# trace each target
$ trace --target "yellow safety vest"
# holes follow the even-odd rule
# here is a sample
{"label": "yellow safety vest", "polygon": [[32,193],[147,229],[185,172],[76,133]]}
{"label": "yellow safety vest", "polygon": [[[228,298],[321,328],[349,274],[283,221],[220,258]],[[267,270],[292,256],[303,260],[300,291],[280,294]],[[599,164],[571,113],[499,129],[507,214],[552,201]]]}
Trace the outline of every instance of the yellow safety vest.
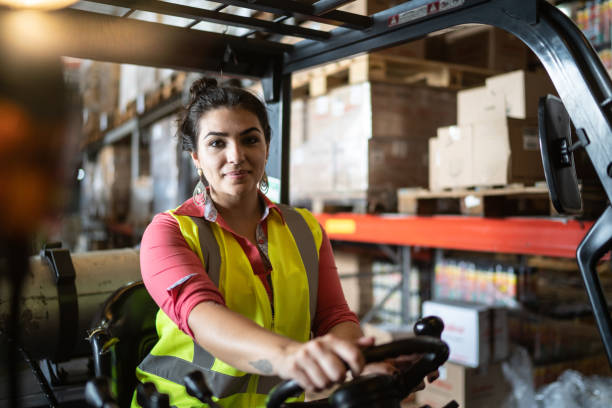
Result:
{"label": "yellow safety vest", "polygon": [[[168,212],[178,221],[181,233],[192,250],[198,255],[209,276],[220,290],[228,308],[245,316],[268,330],[301,342],[307,342],[311,335],[311,322],[316,312],[316,298],[318,287],[318,252],[323,238],[319,224],[312,214],[306,210],[279,205],[285,221],[274,211],[270,212],[267,223],[268,253],[272,267],[271,278],[274,295],[274,309],[270,304],[269,298],[260,278],[256,276],[246,255],[231,233],[201,218],[174,214],[175,209]],[[169,395],[171,405],[177,408],[203,406],[201,402],[188,395],[183,384],[183,378],[192,371],[199,370],[203,372],[217,402],[224,407],[265,407],[265,399],[270,389],[281,381],[279,377],[268,377],[245,373],[214,357],[180,329],[164,312],[159,310],[156,323],[159,340],[136,370],[137,377],[142,383],[153,382],[159,391]],[[133,408],[138,406],[134,396],[132,403]]]}

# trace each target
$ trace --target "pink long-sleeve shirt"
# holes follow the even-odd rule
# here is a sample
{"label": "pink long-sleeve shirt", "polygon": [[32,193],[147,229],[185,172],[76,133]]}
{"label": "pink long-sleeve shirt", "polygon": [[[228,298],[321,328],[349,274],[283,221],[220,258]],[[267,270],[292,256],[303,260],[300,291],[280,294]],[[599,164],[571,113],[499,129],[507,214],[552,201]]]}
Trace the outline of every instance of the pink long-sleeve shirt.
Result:
{"label": "pink long-sleeve shirt", "polygon": [[[177,221],[168,213],[161,213],[156,215],[145,231],[141,242],[140,253],[140,263],[142,276],[145,286],[157,304],[177,325],[183,331],[193,337],[187,322],[191,310],[199,303],[210,301],[225,305],[223,297],[206,272],[198,257],[189,247],[182,235]],[[322,228],[323,237],[319,253],[319,274],[317,304],[317,309],[313,322],[313,331],[316,336],[323,335],[339,323],[349,321],[359,324],[357,317],[349,308],[343,294],[329,239]],[[265,210],[257,228],[256,234],[257,246],[232,230],[218,213],[210,200],[203,206],[199,206],[190,198],[176,210],[174,214],[202,217],[230,232],[240,245],[251,264],[254,274],[260,278],[271,300],[274,293],[267,280],[272,268],[267,258],[267,220],[273,210],[282,218],[282,214],[276,205],[260,194]]]}

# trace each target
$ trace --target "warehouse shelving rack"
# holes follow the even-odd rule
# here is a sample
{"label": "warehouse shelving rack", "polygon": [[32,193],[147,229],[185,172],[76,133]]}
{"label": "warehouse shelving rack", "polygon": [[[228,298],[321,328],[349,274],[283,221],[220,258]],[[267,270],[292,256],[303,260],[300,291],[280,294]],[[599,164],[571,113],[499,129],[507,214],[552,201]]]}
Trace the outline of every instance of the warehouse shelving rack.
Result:
{"label": "warehouse shelving rack", "polygon": [[[227,75],[261,79],[270,114],[273,136],[267,173],[280,180],[280,199],[288,202],[291,76],[294,72],[358,54],[397,45],[464,24],[487,24],[506,30],[522,40],[538,57],[549,75],[568,111],[575,127],[585,136],[582,142],[608,198],[612,198],[612,83],[595,52],[575,25],[557,9],[544,0],[411,0],[368,17],[335,10],[350,0],[320,0],[312,4],[289,0],[217,0],[220,6],[211,10],[154,0],[98,0],[78,3],[78,7],[50,13],[48,24],[36,28],[47,45],[67,56],[193,71],[223,73]],[[612,364],[612,322],[594,265],[612,246],[612,208],[608,208],[593,225],[571,221],[557,225],[555,221],[481,220],[379,218],[368,216],[351,216],[355,226],[354,239],[373,242],[384,237],[401,245],[464,246],[464,249],[484,247],[499,250],[571,256],[574,247],[578,246],[577,257],[608,357]],[[190,24],[180,27],[137,20],[129,17],[136,10],[190,19]],[[202,21],[249,29],[242,35],[201,31],[193,28]],[[228,5],[273,14],[273,21],[235,15],[223,11]],[[330,32],[303,28],[298,24],[310,20],[338,26]],[[120,17],[99,12],[101,6],[121,7],[125,11]],[[279,39],[288,35],[303,39],[292,45],[283,43]],[[321,220],[326,223],[334,218],[322,215]],[[587,228],[591,228],[582,242],[578,244]],[[467,233],[465,241],[459,239],[460,233]]]}

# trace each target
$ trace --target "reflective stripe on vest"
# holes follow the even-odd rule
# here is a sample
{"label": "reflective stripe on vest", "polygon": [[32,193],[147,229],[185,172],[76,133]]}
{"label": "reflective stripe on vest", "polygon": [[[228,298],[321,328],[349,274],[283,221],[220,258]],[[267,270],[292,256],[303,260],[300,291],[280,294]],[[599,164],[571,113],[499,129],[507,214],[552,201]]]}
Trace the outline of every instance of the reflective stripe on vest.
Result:
{"label": "reflective stripe on vest", "polygon": [[[195,370],[201,370],[205,375],[208,384],[216,398],[230,398],[236,406],[249,406],[244,400],[253,403],[254,399],[248,399],[251,394],[266,394],[281,380],[277,377],[267,377],[243,373],[215,358],[186,335],[160,310],[158,317],[158,331],[161,343],[164,336],[160,332],[169,333],[166,344],[162,345],[163,355],[149,354],[138,367],[137,374],[141,381],[154,381],[159,389],[170,382],[182,386],[184,376]],[[308,308],[303,314],[310,313],[309,324],[314,320],[318,287],[318,252],[322,235],[317,220],[305,210],[297,210],[287,206],[279,205],[286,224],[286,229],[276,227],[273,231],[287,242],[274,242],[275,254],[282,248],[291,248],[289,241],[295,241],[292,258],[299,256],[309,291],[308,304],[302,304]],[[226,239],[215,235],[210,223],[201,218],[190,217],[191,224],[184,218],[179,222],[183,235],[191,247],[196,253],[200,250],[201,259],[210,278],[221,291],[222,282],[221,273],[223,259],[218,239],[225,239],[225,245],[230,245]],[[288,317],[286,313],[277,324],[287,326]],[[235,394],[245,394],[240,405],[236,404]],[[184,350],[177,355],[171,350],[174,339],[178,350]],[[298,340],[304,341],[308,340],[308,335],[305,331]],[[218,226],[215,226],[216,234],[223,234]],[[288,265],[295,269],[297,264],[291,261]],[[186,404],[189,397],[185,395],[181,400]],[[292,301],[286,294],[284,302]],[[287,236],[284,231],[288,229],[291,235]],[[225,276],[225,284],[231,283]],[[230,261],[225,253],[225,262]],[[259,293],[255,292],[253,296],[261,296]],[[275,299],[277,290],[282,290],[275,287]],[[280,293],[278,298],[282,298],[284,294]],[[269,306],[269,299],[264,295],[266,300]],[[227,295],[231,297],[231,288]],[[221,399],[221,405],[226,406]],[[299,282],[298,287],[304,285]],[[180,401],[175,404],[181,406]]]}

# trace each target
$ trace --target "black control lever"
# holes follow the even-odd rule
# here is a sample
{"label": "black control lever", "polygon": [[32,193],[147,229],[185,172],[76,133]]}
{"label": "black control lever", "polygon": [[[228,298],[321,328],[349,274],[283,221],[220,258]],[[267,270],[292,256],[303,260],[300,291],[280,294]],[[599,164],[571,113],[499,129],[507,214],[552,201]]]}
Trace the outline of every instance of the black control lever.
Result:
{"label": "black control lever", "polygon": [[167,394],[160,393],[152,382],[138,384],[137,389],[137,401],[139,405],[143,408],[169,408],[169,398]]}
{"label": "black control lever", "polygon": [[441,338],[441,335],[444,328],[443,320],[436,316],[429,316],[423,318],[419,320],[415,323],[413,328],[415,335],[422,336],[429,336],[439,338]]}
{"label": "black control lever", "polygon": [[184,377],[183,382],[186,388],[187,393],[191,396],[206,404],[211,408],[221,408],[221,406],[211,399],[213,395],[211,390],[207,385],[203,374],[199,371],[195,371]]}
{"label": "black control lever", "polygon": [[[398,340],[391,343],[367,348],[363,350],[364,360],[368,363],[379,361],[405,354],[423,354],[422,358],[399,378],[401,388],[409,392],[419,385],[422,380],[426,375],[435,370],[448,359],[449,353],[448,345],[439,339],[444,326],[442,320],[436,317],[428,317],[418,321],[414,328],[419,335],[415,337]],[[267,408],[277,408],[289,398],[300,394],[303,390],[295,380],[288,380],[275,387],[268,397]],[[353,395],[359,390],[365,390],[370,384],[370,378],[361,378],[342,386],[335,392],[330,401],[337,406],[349,406],[342,396]],[[350,392],[339,392],[344,386],[351,387]],[[382,384],[378,384],[375,388],[389,388]],[[390,381],[382,378],[373,381]],[[344,401],[331,401],[335,398]],[[358,392],[359,395],[371,394]],[[423,335],[429,333],[436,336]],[[398,393],[397,398],[401,397]]]}
{"label": "black control lever", "polygon": [[85,398],[87,403],[91,406],[97,408],[119,408],[111,393],[108,379],[101,377],[96,378],[88,381],[85,387]]}

